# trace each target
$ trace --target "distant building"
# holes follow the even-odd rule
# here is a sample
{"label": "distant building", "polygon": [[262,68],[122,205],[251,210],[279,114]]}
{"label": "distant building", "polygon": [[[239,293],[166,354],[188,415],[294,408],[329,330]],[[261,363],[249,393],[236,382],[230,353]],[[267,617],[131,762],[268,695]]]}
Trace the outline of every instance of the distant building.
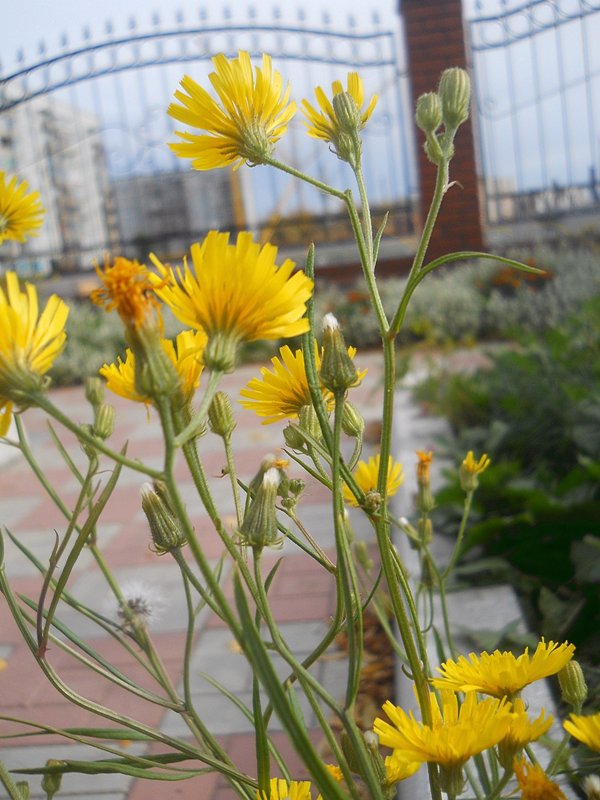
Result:
{"label": "distant building", "polygon": [[156,252],[159,257],[176,260],[187,252],[191,243],[200,240],[209,229],[229,230],[243,224],[236,173],[224,169],[206,172],[194,171],[186,166],[185,170],[149,175],[135,175],[113,180],[112,187],[119,229],[122,252],[127,256],[146,260],[149,252]]}
{"label": "distant building", "polygon": [[[104,155],[99,119],[95,115],[62,102],[49,94],[28,100],[0,114],[0,168],[28,181],[31,189],[39,191],[46,213],[39,235],[21,246],[15,246],[9,256],[23,272],[46,273],[52,270],[71,271],[90,268],[94,260],[102,257],[114,236],[115,222],[111,207],[110,188]],[[3,262],[7,254],[2,252]]]}

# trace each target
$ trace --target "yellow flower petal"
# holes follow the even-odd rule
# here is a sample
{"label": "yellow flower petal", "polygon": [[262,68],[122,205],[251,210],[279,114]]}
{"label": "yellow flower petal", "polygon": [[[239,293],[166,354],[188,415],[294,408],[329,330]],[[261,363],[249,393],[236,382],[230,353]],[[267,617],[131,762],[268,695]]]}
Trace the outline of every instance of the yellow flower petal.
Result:
{"label": "yellow flower petal", "polygon": [[308,321],[304,316],[307,301],[312,293],[313,283],[302,271],[294,272],[295,263],[286,259],[280,267],[275,263],[277,248],[270,244],[262,245],[254,242],[250,232],[239,233],[235,244],[229,244],[229,234],[210,231],[203,243],[193,244],[191,250],[193,270],[186,264],[174,271],[162,264],[155,256],[150,256],[161,277],[153,276],[156,293],[168,305],[179,320],[190,327],[204,329],[209,337],[216,333],[227,334],[237,341],[286,338],[298,335],[308,330]]}
{"label": "yellow flower petal", "polygon": [[[380,463],[380,453],[366,461],[361,460],[353,474],[354,477],[359,486],[365,494],[377,490],[378,478]],[[388,462],[388,470],[386,490],[386,496],[390,497],[396,494],[404,480],[403,465],[399,462],[395,462],[390,455]],[[348,486],[344,484],[343,491],[345,500],[351,505],[356,507],[359,505],[354,495]]]}
{"label": "yellow flower petal", "polygon": [[416,720],[412,713],[408,714],[387,700],[383,708],[391,723],[378,718],[374,722],[374,729],[383,745],[399,751],[402,758],[410,761],[433,762],[450,769],[460,767],[471,757],[496,745],[507,732],[510,722],[510,702],[490,698],[479,701],[474,692],[468,693],[460,707],[456,696],[453,692],[442,692],[442,699],[439,703],[433,692],[430,696],[433,721],[430,726]]}
{"label": "yellow flower petal", "polygon": [[589,716],[571,714],[569,719],[563,723],[566,731],[572,736],[583,743],[592,750],[600,753],[600,712]]}
{"label": "yellow flower petal", "polygon": [[18,184],[17,178],[13,175],[8,182],[6,172],[0,171],[0,243],[9,240],[20,242],[25,242],[28,237],[37,235],[37,229],[41,227],[45,211],[40,201],[38,192],[28,193],[28,184],[25,180]]}
{"label": "yellow flower petal", "polygon": [[434,679],[432,683],[436,688],[467,692],[476,691],[497,697],[512,696],[531,683],[559,672],[572,657],[575,649],[574,645],[566,643],[560,644],[550,641],[546,643],[543,638],[531,657],[527,647],[524,653],[517,657],[512,652],[495,650],[491,655],[484,651],[478,656],[472,653],[467,658],[461,655],[457,661],[447,660],[438,670],[443,677]]}
{"label": "yellow flower petal", "polygon": [[567,800],[559,786],[548,778],[541,767],[527,762],[524,760],[514,762],[515,775],[521,792],[521,800]]}
{"label": "yellow flower petal", "polygon": [[25,291],[21,290],[16,272],[8,272],[6,276],[6,292],[0,287],[0,435],[4,435],[9,427],[13,403],[19,403],[24,399],[20,394],[42,389],[42,378],[62,351],[66,339],[65,326],[69,310],[66,304],[54,294],[49,298],[40,317],[36,288],[29,283],[25,283]]}
{"label": "yellow flower petal", "polygon": [[169,105],[168,113],[180,122],[206,132],[200,135],[176,131],[182,141],[169,144],[172,150],[178,157],[191,158],[193,169],[204,170],[232,165],[237,166],[244,162],[252,164],[260,163],[271,154],[275,144],[285,132],[289,122],[296,112],[296,104],[289,100],[290,90],[289,85],[284,88],[282,76],[272,68],[271,58],[264,53],[261,66],[253,71],[249,53],[240,50],[237,58],[229,59],[221,53],[212,59],[216,70],[208,76],[221,104],[188,75],[181,80],[182,91],[175,92],[176,103]]}

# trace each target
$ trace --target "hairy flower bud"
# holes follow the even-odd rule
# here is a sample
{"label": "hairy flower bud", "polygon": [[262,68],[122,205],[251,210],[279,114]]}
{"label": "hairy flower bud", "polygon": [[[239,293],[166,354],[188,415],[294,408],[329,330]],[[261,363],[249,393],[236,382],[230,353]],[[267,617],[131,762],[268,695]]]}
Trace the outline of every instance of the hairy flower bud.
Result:
{"label": "hairy flower bud", "polygon": [[270,468],[265,473],[253,499],[251,500],[239,531],[239,543],[259,550],[265,547],[279,549],[283,544],[283,537],[279,534],[276,513],[276,501],[278,488],[280,480],[279,471],[275,468]]}
{"label": "hairy flower bud", "polygon": [[321,360],[320,377],[322,384],[332,392],[344,391],[357,383],[358,375],[354,362],[350,356],[337,320],[332,314],[327,314],[324,319],[323,355]]}
{"label": "hairy flower bud", "polygon": [[[51,800],[61,787],[62,778],[62,774],[57,772],[46,772],[41,782],[41,787],[44,792],[46,792],[47,800]],[[45,766],[48,767],[57,767],[62,765],[66,762],[54,759],[48,759]]]}
{"label": "hairy flower bud", "polygon": [[205,367],[211,371],[216,371],[226,373],[230,373],[234,371],[236,365],[238,340],[231,334],[226,332],[216,331],[211,333],[203,353],[203,359]]}
{"label": "hairy flower bud", "polygon": [[310,435],[314,439],[320,441],[322,437],[320,424],[316,413],[312,405],[306,405],[300,410],[299,419],[299,425],[300,429]]}
{"label": "hairy flower bud", "polygon": [[416,106],[415,118],[417,126],[426,134],[434,134],[440,126],[442,122],[442,107],[439,95],[433,91],[420,96],[417,101]]}
{"label": "hairy flower bud", "polygon": [[208,412],[209,425],[214,434],[228,440],[236,426],[229,396],[224,391],[217,391],[210,405]]}
{"label": "hairy flower bud", "polygon": [[350,402],[345,401],[343,406],[342,423],[342,429],[346,435],[356,438],[362,437],[365,425],[362,417],[355,407]]}
{"label": "hairy flower bud", "polygon": [[30,796],[30,787],[28,781],[19,781],[15,783],[20,795],[21,800],[29,800]]}
{"label": "hairy flower bud", "polygon": [[186,538],[179,521],[174,514],[171,504],[163,499],[166,487],[162,486],[159,490],[149,484],[144,484],[141,491],[142,501],[142,508],[148,520],[155,552],[160,555],[181,547],[186,543]]}
{"label": "hairy flower bud", "polygon": [[114,406],[104,403],[98,407],[93,427],[93,431],[95,435],[104,440],[109,438],[112,434],[115,425],[116,413]]}
{"label": "hairy flower bud", "polygon": [[305,439],[297,425],[290,423],[284,428],[283,433],[284,440],[287,446],[294,450],[300,451],[305,449]]}
{"label": "hairy flower bud", "polygon": [[569,705],[579,711],[586,699],[588,694],[588,689],[582,669],[578,661],[572,659],[559,671],[557,675],[561,691],[562,699]]}
{"label": "hairy flower bud", "polygon": [[471,91],[470,79],[468,74],[463,68],[456,67],[445,70],[442,74],[438,89],[438,93],[441,101],[443,122],[448,130],[455,131],[460,125],[466,121],[469,115],[469,106]]}
{"label": "hairy flower bud", "polygon": [[85,395],[87,400],[95,409],[103,403],[105,394],[105,389],[103,380],[96,376],[88,376],[85,381]]}

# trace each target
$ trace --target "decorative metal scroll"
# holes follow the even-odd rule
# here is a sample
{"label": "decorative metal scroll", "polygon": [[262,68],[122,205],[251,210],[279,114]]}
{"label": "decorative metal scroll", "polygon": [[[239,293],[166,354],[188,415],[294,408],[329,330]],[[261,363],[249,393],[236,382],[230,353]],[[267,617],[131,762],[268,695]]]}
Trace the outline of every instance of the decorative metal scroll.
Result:
{"label": "decorative metal scroll", "polygon": [[[165,111],[185,71],[206,86],[211,56],[221,51],[232,57],[239,50],[270,53],[277,69],[290,81],[295,99],[314,99],[314,88],[320,84],[327,90],[334,79],[344,80],[349,69],[361,72],[367,95],[379,94],[378,110],[365,132],[365,166],[375,207],[391,208],[392,229],[400,235],[411,234],[417,183],[411,135],[403,121],[409,117],[409,91],[395,27],[383,27],[376,15],[366,28],[336,17],[335,29],[327,14],[314,26],[300,10],[292,23],[276,10],[266,23],[250,8],[248,20],[234,20],[226,9],[216,25],[203,11],[193,23],[178,15],[175,26],[164,26],[155,14],[151,31],[140,31],[132,19],[127,35],[117,35],[109,24],[104,39],[94,42],[88,29],[75,47],[63,38],[61,52],[49,53],[43,44],[36,60],[29,63],[21,53],[15,66],[0,81],[0,168],[14,168],[47,198],[47,230],[23,252],[26,264],[38,258],[38,269],[83,269],[108,249],[146,259],[149,249],[175,260],[209,228],[248,229],[292,247],[299,227],[317,240],[340,244],[350,239],[350,228],[340,222],[340,205],[316,190],[261,167],[240,170],[232,177],[230,169],[196,173],[172,155],[166,143],[175,140],[174,122]],[[346,166],[329,154],[326,144],[308,138],[298,113],[278,147],[278,157],[342,189],[351,181]]]}
{"label": "decorative metal scroll", "polygon": [[485,195],[485,209],[488,222],[498,223],[537,219],[553,220],[574,212],[597,212],[600,201],[600,56],[597,43],[600,33],[600,2],[596,0],[530,0],[526,2],[499,0],[479,0],[468,23],[475,79],[479,134],[479,145]]}

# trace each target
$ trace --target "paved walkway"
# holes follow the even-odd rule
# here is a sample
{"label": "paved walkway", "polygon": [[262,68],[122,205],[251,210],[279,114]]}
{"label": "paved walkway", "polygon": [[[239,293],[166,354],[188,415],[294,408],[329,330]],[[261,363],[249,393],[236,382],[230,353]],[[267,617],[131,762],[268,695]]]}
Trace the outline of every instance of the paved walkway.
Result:
{"label": "paved walkway", "polygon": [[[105,558],[121,584],[150,593],[158,608],[150,633],[175,685],[181,681],[183,633],[187,619],[177,566],[166,556],[160,557],[151,551],[147,524],[139,502],[143,476],[126,468],[99,525],[99,541]],[[231,636],[216,616],[204,613],[199,617],[192,662],[194,694],[200,712],[239,767],[255,774],[254,749],[249,723],[236,707],[200,676],[201,671],[218,679],[245,704],[251,702],[251,675],[244,658],[233,650]],[[21,639],[4,600],[0,597],[0,657],[7,661],[7,668],[0,673],[0,707],[4,714],[69,727],[110,724],[71,704],[49,685]],[[282,551],[285,557],[271,590],[274,611],[297,654],[308,653],[325,628],[334,604],[334,579],[288,541]],[[56,531],[65,531],[65,519],[45,496],[25,461],[18,456],[0,468],[0,522],[14,532],[40,560],[47,560]],[[218,775],[208,775],[181,782],[156,783],[115,775],[93,776],[65,776],[59,797],[84,797],[88,800],[161,800],[165,799],[228,800],[232,793]],[[186,730],[178,714],[145,704],[134,695],[104,681],[56,647],[48,657],[65,682],[81,694],[177,736],[186,736]],[[159,467],[162,450],[160,431],[152,412],[149,420],[144,407],[112,396],[118,411],[118,426],[110,442],[115,449],[128,439],[128,455]],[[283,446],[282,424],[261,426],[253,413],[238,407],[234,446],[241,479],[251,479],[263,456]],[[58,493],[69,505],[77,497],[77,483],[53,446],[44,416],[33,408],[24,417],[33,450]],[[66,745],[52,735],[1,744],[2,759],[11,768],[43,764],[48,757],[85,758],[86,747]],[[103,630],[66,607],[60,611],[61,619],[130,677],[141,678],[141,670],[132,657]],[[85,552],[67,586],[75,598],[110,616],[113,611],[108,587],[89,552]],[[310,481],[299,505],[299,516],[324,549],[333,547],[328,494],[317,482]],[[210,432],[201,439],[199,447],[218,507],[226,517],[234,514],[227,479],[219,477],[225,462],[221,440]],[[359,353],[357,366],[369,369],[363,384],[351,393],[371,427],[377,424],[382,386],[380,355]],[[222,545],[200,508],[183,462],[177,466],[181,489],[208,557],[217,561]],[[6,569],[15,590],[35,598],[39,596],[40,576],[11,542],[7,543]],[[90,421],[90,411],[80,388],[52,390],[53,401],[75,421]],[[344,658],[332,651],[322,660],[316,676],[334,693],[345,677]],[[245,366],[224,380],[223,387],[235,400],[240,387],[259,372],[258,366]],[[357,535],[369,535],[369,528],[360,512],[354,512]],[[2,734],[23,730],[15,724],[0,720]],[[84,460],[72,436],[65,435],[79,464]],[[32,798],[45,797],[34,780]],[[291,475],[301,476],[301,469],[292,467]],[[142,752],[137,744],[128,751]]]}

